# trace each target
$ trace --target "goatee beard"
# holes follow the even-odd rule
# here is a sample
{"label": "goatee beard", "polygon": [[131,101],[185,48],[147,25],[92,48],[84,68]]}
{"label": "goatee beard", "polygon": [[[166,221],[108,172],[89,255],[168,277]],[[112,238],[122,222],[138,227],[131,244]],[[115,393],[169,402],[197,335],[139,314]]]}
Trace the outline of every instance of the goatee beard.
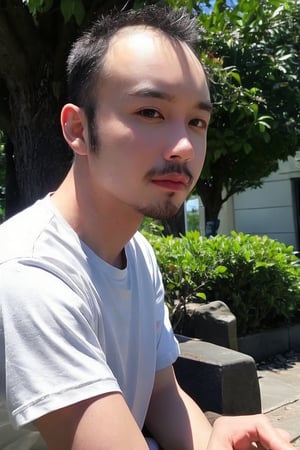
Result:
{"label": "goatee beard", "polygon": [[158,220],[165,220],[169,219],[175,215],[178,211],[180,209],[181,205],[176,204],[172,201],[173,193],[171,193],[166,200],[158,204],[151,204],[144,207],[139,208],[138,210],[143,216],[152,218]]}

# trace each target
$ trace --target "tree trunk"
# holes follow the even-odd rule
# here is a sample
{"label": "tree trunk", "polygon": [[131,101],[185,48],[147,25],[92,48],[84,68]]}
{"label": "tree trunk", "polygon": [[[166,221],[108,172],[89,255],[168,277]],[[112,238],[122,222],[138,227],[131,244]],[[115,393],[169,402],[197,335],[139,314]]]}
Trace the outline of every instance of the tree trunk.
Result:
{"label": "tree trunk", "polygon": [[197,183],[196,188],[197,192],[200,197],[202,202],[205,209],[205,235],[208,237],[216,235],[220,223],[219,219],[219,215],[222,205],[224,201],[222,197],[222,184],[214,179],[209,180],[203,179],[199,179]]}
{"label": "tree trunk", "polygon": [[15,163],[14,153],[13,148],[12,142],[8,139],[6,139],[5,146],[6,163],[6,167],[5,200],[5,218],[9,218],[16,213],[21,209],[20,204],[20,198],[16,176]]}
{"label": "tree trunk", "polygon": [[61,132],[59,119],[60,107],[46,80],[42,80],[41,88],[35,91],[25,84],[16,84],[14,89],[10,89],[10,110],[14,127],[10,129],[9,138],[14,149],[13,162],[8,148],[9,174],[14,191],[13,193],[8,184],[7,211],[6,217],[31,204],[37,199],[43,196],[48,192],[56,189],[69,168],[71,159],[71,153],[67,148]]}
{"label": "tree trunk", "polygon": [[180,237],[180,236],[185,234],[185,226],[184,209],[184,205],[182,205],[178,212],[170,219],[166,220],[162,220],[162,224],[164,227],[164,234],[167,235],[172,235],[175,237]]}

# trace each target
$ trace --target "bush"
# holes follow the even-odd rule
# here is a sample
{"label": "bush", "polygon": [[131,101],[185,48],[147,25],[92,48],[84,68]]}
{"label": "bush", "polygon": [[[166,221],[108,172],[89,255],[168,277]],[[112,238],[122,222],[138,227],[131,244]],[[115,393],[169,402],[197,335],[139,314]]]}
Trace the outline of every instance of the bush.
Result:
{"label": "bush", "polygon": [[294,255],[292,246],[287,246],[266,236],[258,236],[232,232],[231,236],[218,235],[212,238],[207,238],[200,236],[199,232],[189,232],[181,238],[144,233],[154,248],[161,269],[166,291],[166,301],[170,309],[171,317],[175,309],[179,307],[183,308],[188,301],[207,303],[214,300],[221,300],[225,302],[237,318],[238,335],[243,335],[287,323],[293,319],[300,311],[300,267],[297,263],[299,259]]}

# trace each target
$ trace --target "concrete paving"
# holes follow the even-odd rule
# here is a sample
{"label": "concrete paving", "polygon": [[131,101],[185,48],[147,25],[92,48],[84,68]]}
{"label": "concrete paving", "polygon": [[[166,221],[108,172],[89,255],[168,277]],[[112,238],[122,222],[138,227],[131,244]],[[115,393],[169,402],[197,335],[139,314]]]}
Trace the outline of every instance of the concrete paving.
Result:
{"label": "concrete paving", "polygon": [[269,362],[260,362],[258,366],[258,375],[261,394],[263,412],[265,412],[275,426],[285,429],[290,433],[292,441],[296,449],[300,450],[300,353],[291,352],[284,356],[278,355]]}

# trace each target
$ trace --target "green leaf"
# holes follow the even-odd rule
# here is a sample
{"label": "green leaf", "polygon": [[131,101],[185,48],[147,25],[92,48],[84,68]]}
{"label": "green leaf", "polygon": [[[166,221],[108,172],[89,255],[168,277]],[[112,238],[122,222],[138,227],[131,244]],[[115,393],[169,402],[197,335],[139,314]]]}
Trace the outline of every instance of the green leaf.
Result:
{"label": "green leaf", "polygon": [[78,25],[81,25],[85,16],[85,9],[82,1],[80,1],[76,0],[76,4],[74,10],[74,16]]}
{"label": "green leaf", "polygon": [[253,103],[249,105],[249,107],[252,111],[255,118],[255,119],[257,118],[258,110],[259,109],[257,103]]}
{"label": "green leaf", "polygon": [[265,133],[265,125],[263,123],[259,122],[259,130],[261,133]]}
{"label": "green leaf", "polygon": [[231,72],[230,74],[232,78],[234,78],[240,85],[241,83],[241,81],[240,74],[236,72]]}
{"label": "green leaf", "polygon": [[288,54],[284,55],[280,57],[279,58],[280,61],[284,61],[289,59],[293,57],[292,56],[291,54]]}
{"label": "green leaf", "polygon": [[270,130],[271,126],[269,123],[268,123],[264,121],[259,120],[259,126],[261,130],[261,126],[262,128],[263,126],[265,131],[265,128],[269,128]]}
{"label": "green leaf", "polygon": [[38,11],[40,11],[43,6],[44,2],[44,0],[28,0],[28,7],[30,12],[35,15]]}
{"label": "green leaf", "polygon": [[60,8],[64,18],[64,21],[67,23],[71,18],[73,15],[79,26],[82,22],[84,18],[85,13],[85,9],[82,0],[61,0]]}
{"label": "green leaf", "polygon": [[225,273],[228,270],[226,266],[220,265],[214,270],[214,274],[217,275]]}
{"label": "green leaf", "polygon": [[253,148],[251,144],[246,142],[244,143],[243,144],[243,149],[246,154],[248,154],[252,152]]}

